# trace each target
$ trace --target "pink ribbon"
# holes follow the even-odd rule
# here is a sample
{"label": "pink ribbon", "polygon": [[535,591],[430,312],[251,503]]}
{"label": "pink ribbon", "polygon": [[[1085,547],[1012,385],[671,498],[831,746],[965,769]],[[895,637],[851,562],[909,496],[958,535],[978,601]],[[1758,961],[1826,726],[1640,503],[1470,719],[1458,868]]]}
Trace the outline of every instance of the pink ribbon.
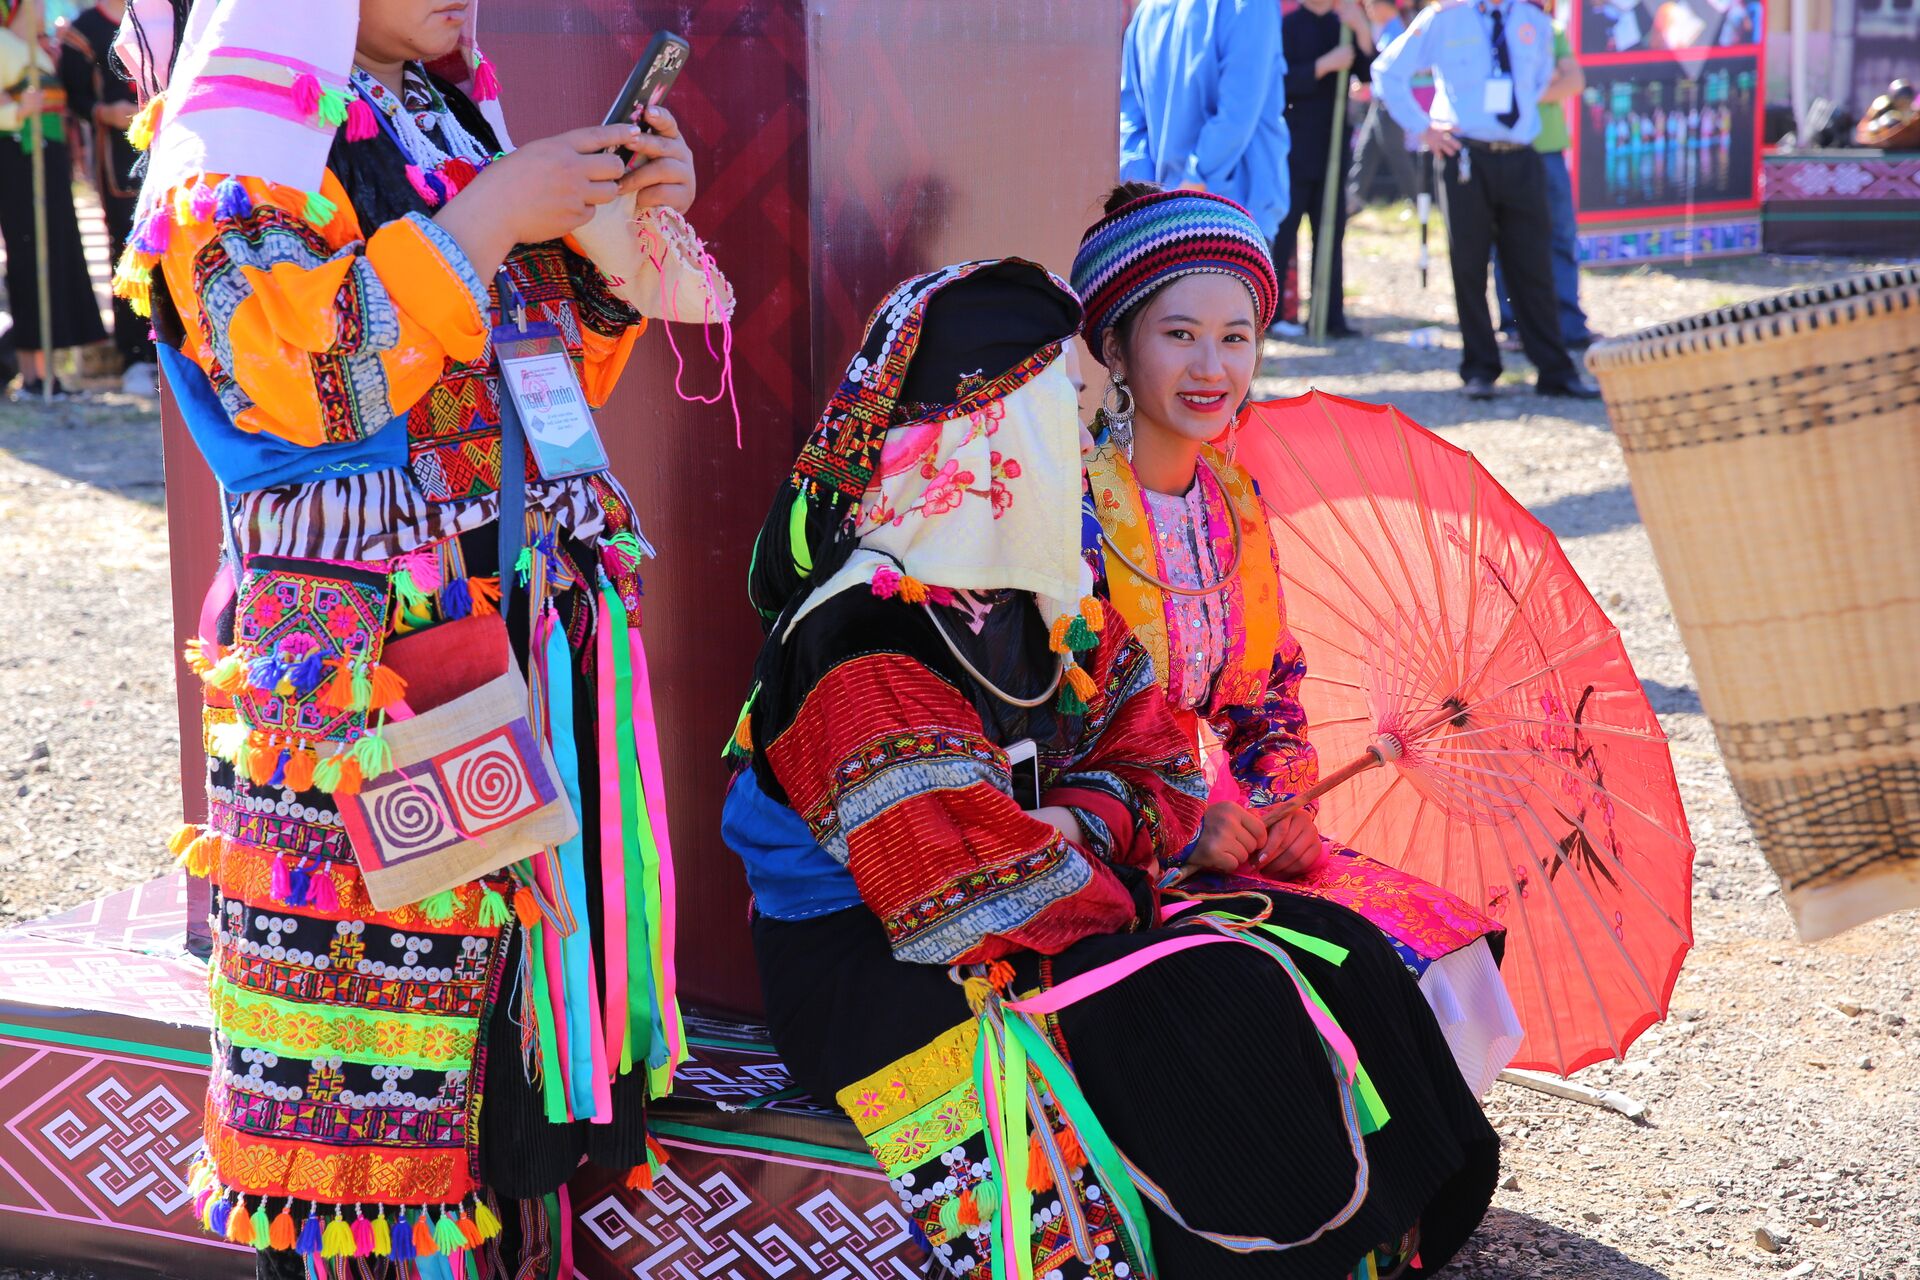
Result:
{"label": "pink ribbon", "polygon": [[[1005,1007],[1016,1012],[1039,1015],[1056,1013],[1084,999],[1110,988],[1157,961],[1194,947],[1223,943],[1256,946],[1245,939],[1228,934],[1188,935],[1151,945],[1124,958],[1092,969],[1027,999],[1006,1003]],[[1327,1011],[1322,1009],[1292,972],[1288,971],[1302,1005],[1318,1031],[1341,1060],[1350,1083],[1357,1074],[1359,1055],[1351,1040]]]}

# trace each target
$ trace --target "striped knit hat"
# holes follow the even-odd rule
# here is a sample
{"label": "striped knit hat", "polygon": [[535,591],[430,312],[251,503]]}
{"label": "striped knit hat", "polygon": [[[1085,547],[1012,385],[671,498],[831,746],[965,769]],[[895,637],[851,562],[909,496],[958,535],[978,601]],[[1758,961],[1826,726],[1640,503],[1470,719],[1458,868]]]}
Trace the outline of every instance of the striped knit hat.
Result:
{"label": "striped knit hat", "polygon": [[1095,357],[1105,363],[1103,344],[1105,331],[1167,282],[1182,276],[1206,273],[1228,274],[1243,280],[1254,297],[1261,331],[1270,325],[1278,307],[1279,286],[1265,236],[1250,214],[1236,202],[1210,193],[1166,190],[1136,198],[1092,226],[1084,235],[1072,268],[1072,284],[1083,300],[1085,315],[1082,331]]}

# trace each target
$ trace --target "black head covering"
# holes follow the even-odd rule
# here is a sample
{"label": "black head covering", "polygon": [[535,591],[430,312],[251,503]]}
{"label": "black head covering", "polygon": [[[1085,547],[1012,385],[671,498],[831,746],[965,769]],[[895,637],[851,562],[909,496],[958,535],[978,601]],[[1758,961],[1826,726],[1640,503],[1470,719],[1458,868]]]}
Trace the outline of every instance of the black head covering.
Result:
{"label": "black head covering", "polygon": [[845,518],[869,487],[889,428],[959,417],[1012,393],[1051,364],[1081,322],[1081,306],[1068,285],[1031,261],[1009,258],[957,264],[905,281],[890,292],[870,318],[864,341],[775,500],[756,543],[749,585],[750,598],[769,625],[801,599],[811,584],[828,579],[856,545]]}

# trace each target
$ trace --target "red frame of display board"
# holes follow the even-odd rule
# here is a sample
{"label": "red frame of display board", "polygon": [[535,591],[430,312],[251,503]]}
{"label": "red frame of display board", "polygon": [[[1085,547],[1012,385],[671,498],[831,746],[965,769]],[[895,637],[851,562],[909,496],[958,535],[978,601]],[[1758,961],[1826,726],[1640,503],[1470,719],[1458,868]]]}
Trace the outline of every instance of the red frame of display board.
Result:
{"label": "red frame of display board", "polygon": [[1754,250],[1758,250],[1757,226],[1762,198],[1761,161],[1765,106],[1766,49],[1764,42],[1724,46],[1709,46],[1681,51],[1638,49],[1621,52],[1582,53],[1586,0],[1575,0],[1567,29],[1574,56],[1584,71],[1631,66],[1677,66],[1697,59],[1700,71],[1688,78],[1699,80],[1713,63],[1752,60],[1755,72],[1750,196],[1739,200],[1678,203],[1612,210],[1583,211],[1580,204],[1582,134],[1579,103],[1568,104],[1570,145],[1568,159],[1577,227],[1582,234],[1611,232],[1634,224],[1658,223],[1664,220],[1698,218],[1708,223],[1740,220],[1741,214],[1751,217],[1756,226]]}

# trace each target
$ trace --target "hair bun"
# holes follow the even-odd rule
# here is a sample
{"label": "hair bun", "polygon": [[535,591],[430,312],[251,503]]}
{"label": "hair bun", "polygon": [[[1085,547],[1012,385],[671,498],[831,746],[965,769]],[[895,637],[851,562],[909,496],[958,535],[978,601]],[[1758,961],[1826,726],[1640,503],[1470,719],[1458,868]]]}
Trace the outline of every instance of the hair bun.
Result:
{"label": "hair bun", "polygon": [[1144,181],[1128,181],[1116,185],[1107,196],[1103,208],[1103,215],[1110,216],[1125,206],[1140,198],[1162,192],[1164,188],[1155,183]]}

